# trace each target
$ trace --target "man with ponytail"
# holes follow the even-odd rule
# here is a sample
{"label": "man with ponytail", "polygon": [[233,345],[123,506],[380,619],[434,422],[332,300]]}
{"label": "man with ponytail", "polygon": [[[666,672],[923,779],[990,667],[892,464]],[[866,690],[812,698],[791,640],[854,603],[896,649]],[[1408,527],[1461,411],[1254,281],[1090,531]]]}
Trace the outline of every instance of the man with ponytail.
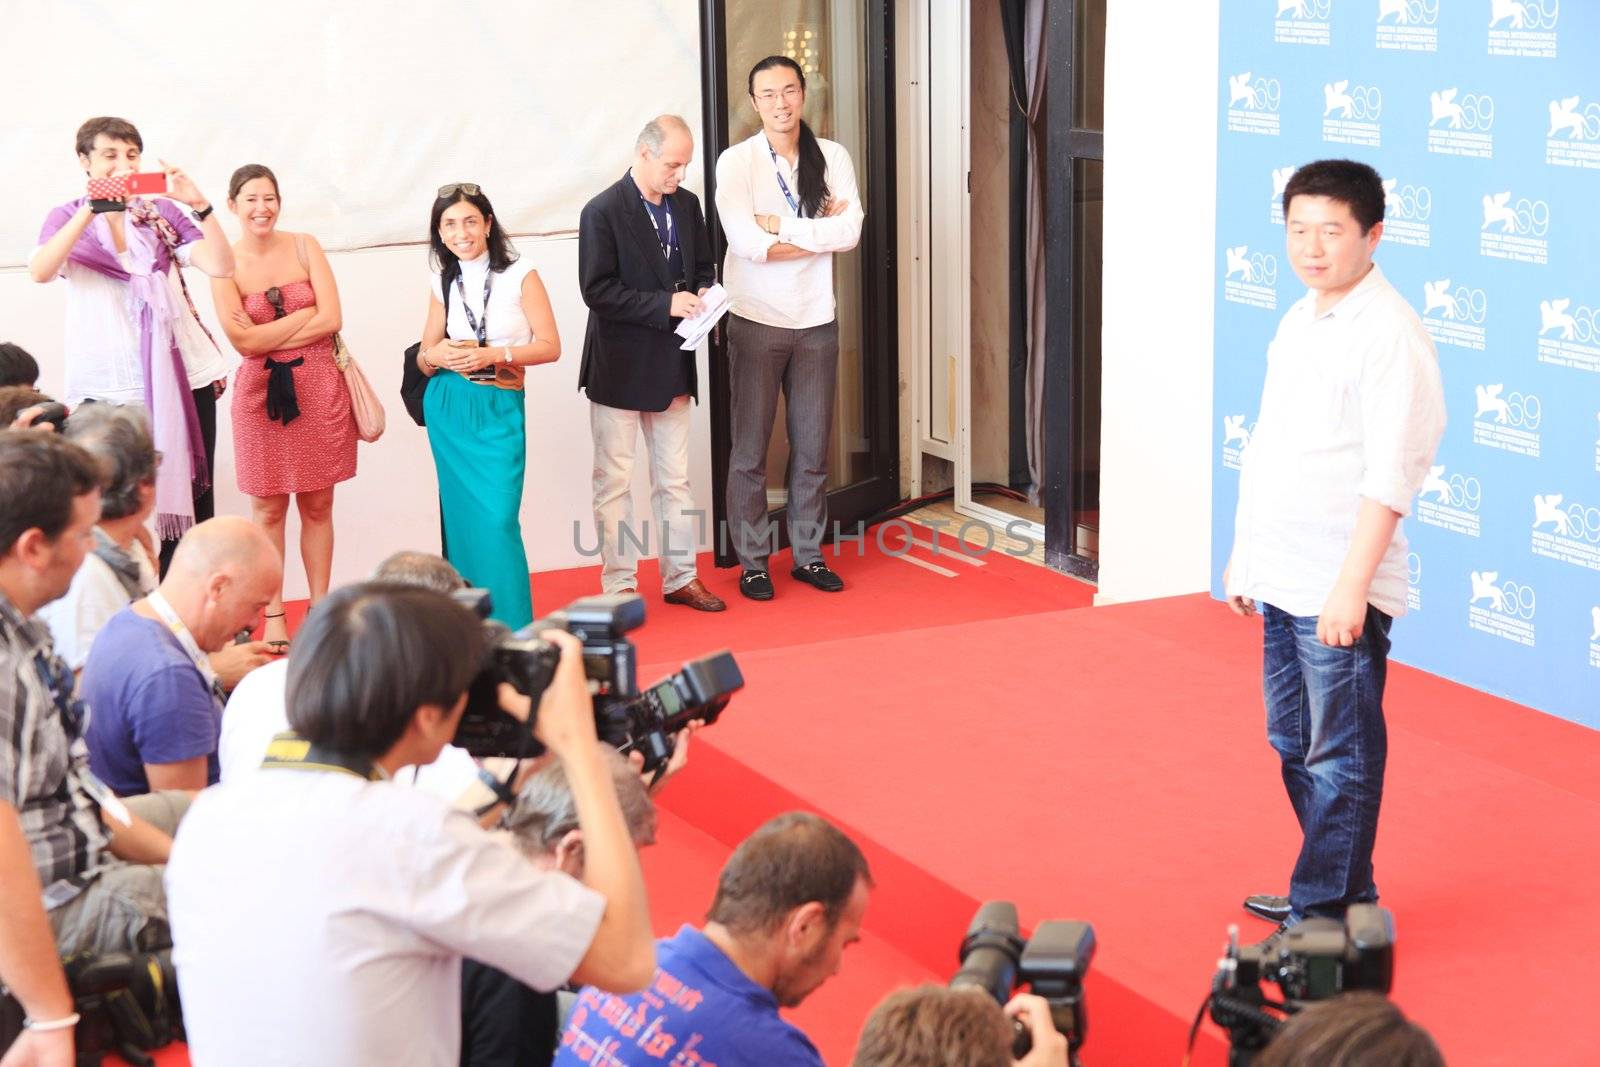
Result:
{"label": "man with ponytail", "polygon": [[732,541],[743,569],[739,590],[752,600],[770,600],[775,595],[767,561],[776,539],[767,519],[767,453],[780,391],[786,399],[789,446],[787,521],[793,556],[792,577],[826,592],[840,592],[845,584],[822,560],[821,543],[826,524],[826,476],[838,361],[832,255],[856,247],[864,215],[852,163],[843,145],[816,137],[803,119],[806,78],[793,59],[771,55],[753,66],[746,87],[762,128],[751,138],[724,151],[717,163],[715,203],[729,249],[722,278],[733,302],[727,325],[731,374],[731,451],[727,489],[727,512]]}

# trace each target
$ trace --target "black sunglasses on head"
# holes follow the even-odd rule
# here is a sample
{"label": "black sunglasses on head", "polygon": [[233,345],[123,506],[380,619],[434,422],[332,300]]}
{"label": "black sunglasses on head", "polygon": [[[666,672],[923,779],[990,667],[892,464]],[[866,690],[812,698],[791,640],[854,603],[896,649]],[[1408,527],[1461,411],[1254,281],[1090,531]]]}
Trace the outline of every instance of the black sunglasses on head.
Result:
{"label": "black sunglasses on head", "polygon": [[477,184],[468,182],[460,182],[447,184],[440,187],[437,192],[437,197],[442,198],[454,195],[458,191],[462,192],[469,196],[481,195],[481,189]]}

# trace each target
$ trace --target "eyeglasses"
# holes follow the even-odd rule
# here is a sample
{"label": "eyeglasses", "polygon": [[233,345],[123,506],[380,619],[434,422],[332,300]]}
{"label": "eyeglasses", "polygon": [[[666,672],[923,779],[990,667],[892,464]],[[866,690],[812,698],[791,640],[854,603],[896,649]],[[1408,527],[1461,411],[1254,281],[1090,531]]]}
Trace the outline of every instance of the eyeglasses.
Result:
{"label": "eyeglasses", "polygon": [[284,318],[286,314],[283,304],[282,290],[275,286],[268,289],[265,294],[267,300],[274,310],[274,320]]}
{"label": "eyeglasses", "polygon": [[470,196],[476,196],[481,195],[481,189],[477,184],[468,182],[461,182],[442,185],[437,191],[437,197],[442,198],[454,195],[458,191]]}
{"label": "eyeglasses", "polygon": [[791,85],[785,88],[781,93],[771,90],[764,91],[753,96],[759,106],[767,107],[772,105],[781,96],[786,102],[792,102],[799,99],[803,94],[803,88]]}

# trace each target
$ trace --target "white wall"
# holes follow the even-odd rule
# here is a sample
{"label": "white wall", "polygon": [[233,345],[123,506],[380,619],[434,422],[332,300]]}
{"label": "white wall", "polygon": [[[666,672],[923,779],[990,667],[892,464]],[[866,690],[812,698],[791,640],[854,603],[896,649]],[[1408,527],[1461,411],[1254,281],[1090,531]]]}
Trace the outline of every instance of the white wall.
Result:
{"label": "white wall", "polygon": [[1116,602],[1197,592],[1209,585],[1216,132],[1219,0],[1164,4],[1154,21],[1140,5],[1112,4],[1108,12],[1106,47],[1104,303],[1099,600]]}
{"label": "white wall", "polygon": [[[425,314],[430,277],[423,247],[405,247],[331,254],[330,259],[341,289],[346,339],[385,404],[389,428],[377,443],[359,445],[358,474],[336,490],[334,585],[362,578],[386,555],[403,548],[439,550],[437,483],[425,431],[411,423],[399,399],[402,350],[418,338]],[[535,261],[550,294],[564,350],[557,364],[530,369],[527,384],[528,465],[522,512],[523,533],[531,567],[534,571],[598,562],[581,556],[574,544],[574,523],[581,524],[583,545],[594,546],[590,488],[592,463],[587,400],[575,390],[587,313],[577,287],[577,242],[575,238],[517,241],[520,252]],[[21,271],[0,272],[0,320],[5,338],[21,344],[41,361],[43,391],[58,395],[63,378],[61,344],[65,283],[35,284]],[[217,513],[249,515],[249,502],[234,485],[230,393],[218,407]],[[709,405],[697,406],[691,448],[691,484],[699,506],[710,509]],[[285,596],[301,598],[307,591],[296,545],[299,527],[291,509]],[[218,338],[204,276],[190,270],[190,285],[205,318]],[[650,515],[642,441],[636,477],[636,515],[642,519]],[[707,382],[704,347],[699,354],[700,382]],[[292,211],[286,209],[285,228],[294,227]]]}

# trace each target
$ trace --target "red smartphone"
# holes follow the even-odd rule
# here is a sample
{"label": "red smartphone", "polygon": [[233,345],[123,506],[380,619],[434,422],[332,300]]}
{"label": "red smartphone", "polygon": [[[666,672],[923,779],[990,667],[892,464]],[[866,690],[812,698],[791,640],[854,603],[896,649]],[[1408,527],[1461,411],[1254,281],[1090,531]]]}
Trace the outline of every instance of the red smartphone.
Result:
{"label": "red smartphone", "polygon": [[137,195],[164,194],[167,190],[166,175],[163,171],[110,177],[88,180],[87,194],[91,199],[118,200]]}
{"label": "red smartphone", "polygon": [[142,195],[165,194],[167,190],[167,175],[163,172],[153,172],[149,173],[138,173],[128,176],[128,195]]}

